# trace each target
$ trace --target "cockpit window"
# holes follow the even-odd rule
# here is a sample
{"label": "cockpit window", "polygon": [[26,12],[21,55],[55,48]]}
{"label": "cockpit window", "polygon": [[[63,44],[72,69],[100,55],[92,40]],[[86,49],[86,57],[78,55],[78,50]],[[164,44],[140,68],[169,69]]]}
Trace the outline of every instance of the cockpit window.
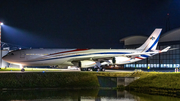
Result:
{"label": "cockpit window", "polygon": [[14,53],[9,53],[6,55],[14,55]]}

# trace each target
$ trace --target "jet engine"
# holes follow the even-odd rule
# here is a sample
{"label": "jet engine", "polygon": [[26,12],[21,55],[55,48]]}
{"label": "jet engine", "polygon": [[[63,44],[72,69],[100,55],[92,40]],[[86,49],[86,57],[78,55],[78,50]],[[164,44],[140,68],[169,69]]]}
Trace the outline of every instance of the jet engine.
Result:
{"label": "jet engine", "polygon": [[130,58],[123,56],[125,57],[114,57],[112,60],[113,64],[122,64],[124,62],[130,61]]}
{"label": "jet engine", "polygon": [[74,65],[75,66],[83,68],[92,67],[96,65],[97,64],[93,61],[87,60],[83,60],[85,61],[74,61],[72,62]]}

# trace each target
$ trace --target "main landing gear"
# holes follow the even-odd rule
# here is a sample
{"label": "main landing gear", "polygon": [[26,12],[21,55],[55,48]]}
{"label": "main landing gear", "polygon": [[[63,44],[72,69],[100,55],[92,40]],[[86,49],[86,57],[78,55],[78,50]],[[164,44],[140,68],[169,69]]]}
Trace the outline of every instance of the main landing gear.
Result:
{"label": "main landing gear", "polygon": [[81,68],[81,71],[92,71],[92,68],[90,67],[88,68]]}
{"label": "main landing gear", "polygon": [[22,72],[24,72],[25,71],[24,66],[20,64],[19,66],[20,66]]}
{"label": "main landing gear", "polygon": [[101,64],[99,61],[97,61],[95,66],[94,67],[84,68],[81,67],[81,69],[80,67],[81,71],[98,71],[96,72],[101,71],[105,71],[105,67],[102,65]]}
{"label": "main landing gear", "polygon": [[105,71],[105,68],[103,67],[98,68],[90,67],[88,68],[81,68],[81,71]]}

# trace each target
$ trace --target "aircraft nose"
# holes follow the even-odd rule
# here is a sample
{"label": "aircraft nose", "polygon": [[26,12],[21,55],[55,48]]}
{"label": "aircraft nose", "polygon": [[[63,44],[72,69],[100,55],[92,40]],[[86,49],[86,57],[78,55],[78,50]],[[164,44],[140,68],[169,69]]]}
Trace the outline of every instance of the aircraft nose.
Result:
{"label": "aircraft nose", "polygon": [[9,61],[12,57],[14,54],[15,53],[11,53],[11,52],[1,58],[5,61]]}
{"label": "aircraft nose", "polygon": [[2,57],[2,61],[3,60],[7,62],[8,62],[8,59],[6,57]]}
{"label": "aircraft nose", "polygon": [[8,55],[6,55],[1,58],[5,61],[9,60],[8,59]]}

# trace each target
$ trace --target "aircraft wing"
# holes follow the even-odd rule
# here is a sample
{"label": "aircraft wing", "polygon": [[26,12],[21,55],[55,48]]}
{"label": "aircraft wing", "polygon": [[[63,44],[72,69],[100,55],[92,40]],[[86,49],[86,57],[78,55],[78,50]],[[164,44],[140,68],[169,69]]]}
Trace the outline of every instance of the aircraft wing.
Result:
{"label": "aircraft wing", "polygon": [[170,46],[166,47],[165,49],[161,50],[157,50],[146,52],[141,52],[140,54],[140,52],[128,54],[124,54],[110,55],[106,54],[102,55],[103,54],[98,55],[98,54],[95,56],[90,57],[86,58],[88,57],[73,58],[68,60],[67,62],[79,61],[88,60],[96,61],[96,60],[100,61],[103,60],[101,61],[106,60],[110,60],[114,58],[115,57],[123,57],[134,58],[139,56],[140,55],[145,55],[149,56],[164,52],[167,52],[170,48]]}
{"label": "aircraft wing", "polygon": [[[77,61],[90,60],[94,61],[97,60],[102,60],[100,59],[104,60],[108,60],[113,58],[113,56],[94,56],[96,57],[86,58],[77,58],[68,60],[68,62]],[[121,54],[121,56],[122,56],[122,55]]]}

